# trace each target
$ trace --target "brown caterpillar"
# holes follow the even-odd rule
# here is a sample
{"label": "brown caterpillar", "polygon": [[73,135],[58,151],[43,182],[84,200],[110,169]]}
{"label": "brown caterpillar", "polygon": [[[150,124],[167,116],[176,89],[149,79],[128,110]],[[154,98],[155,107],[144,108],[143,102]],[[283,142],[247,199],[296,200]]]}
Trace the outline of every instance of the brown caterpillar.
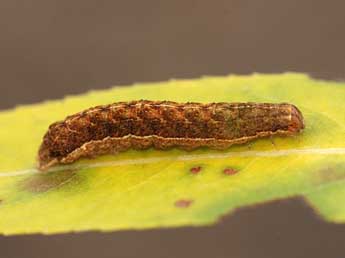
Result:
{"label": "brown caterpillar", "polygon": [[261,103],[211,103],[207,104],[195,103],[179,103],[168,101],[155,101],[139,100],[141,101],[121,102],[108,105],[94,107],[67,117],[64,121],[53,123],[44,137],[38,153],[39,169],[44,170],[58,163],[64,164],[73,162],[82,157],[92,157],[97,155],[121,152],[130,148],[139,149],[146,149],[152,146],[161,150],[176,146],[187,150],[191,150],[201,146],[205,146],[218,149],[224,149],[234,144],[244,143],[257,138],[273,135],[290,135],[298,132],[304,128],[303,116],[295,105],[284,103],[279,104]]}

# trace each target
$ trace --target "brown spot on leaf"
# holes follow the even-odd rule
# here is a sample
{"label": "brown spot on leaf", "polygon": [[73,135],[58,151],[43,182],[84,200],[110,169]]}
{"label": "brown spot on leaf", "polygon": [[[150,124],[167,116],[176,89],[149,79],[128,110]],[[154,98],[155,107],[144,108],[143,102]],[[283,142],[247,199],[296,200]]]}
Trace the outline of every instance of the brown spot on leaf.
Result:
{"label": "brown spot on leaf", "polygon": [[190,170],[191,173],[193,174],[197,174],[201,171],[202,167],[200,166],[195,166],[197,167],[192,167]]}
{"label": "brown spot on leaf", "polygon": [[225,168],[223,171],[224,174],[227,175],[233,175],[238,173],[239,171],[233,168]]}
{"label": "brown spot on leaf", "polygon": [[175,207],[182,208],[186,208],[190,206],[193,202],[193,200],[187,199],[179,199],[181,200],[177,200],[175,203]]}
{"label": "brown spot on leaf", "polygon": [[316,172],[313,178],[313,182],[318,185],[323,184],[330,182],[336,181],[343,180],[345,179],[345,166],[342,164],[338,164],[334,165],[329,165],[322,168]]}
{"label": "brown spot on leaf", "polygon": [[27,191],[35,193],[39,193],[46,192],[50,190],[59,188],[68,184],[68,185],[74,182],[77,182],[79,179],[75,171],[70,170],[66,170],[64,171],[60,171],[47,173],[43,173],[37,174],[28,178],[23,181],[22,182],[22,187]]}

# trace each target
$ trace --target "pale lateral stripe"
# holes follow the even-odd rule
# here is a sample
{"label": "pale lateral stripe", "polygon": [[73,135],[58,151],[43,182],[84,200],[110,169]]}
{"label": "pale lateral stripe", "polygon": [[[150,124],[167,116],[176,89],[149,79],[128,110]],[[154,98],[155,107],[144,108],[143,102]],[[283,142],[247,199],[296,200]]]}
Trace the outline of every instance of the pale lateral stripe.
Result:
{"label": "pale lateral stripe", "polygon": [[[345,148],[306,148],[304,149],[274,150],[266,151],[253,151],[233,152],[213,154],[179,155],[181,156],[168,157],[146,158],[133,159],[129,159],[114,161],[109,161],[85,164],[76,164],[59,166],[49,169],[49,172],[60,171],[68,169],[82,169],[102,167],[112,167],[128,165],[136,165],[156,163],[160,162],[169,161],[190,161],[204,159],[221,159],[235,157],[275,157],[295,155],[310,155],[314,154],[325,155],[345,155]],[[25,175],[30,174],[39,173],[40,171],[34,168],[22,170],[4,172],[0,173],[0,177],[9,177]]]}

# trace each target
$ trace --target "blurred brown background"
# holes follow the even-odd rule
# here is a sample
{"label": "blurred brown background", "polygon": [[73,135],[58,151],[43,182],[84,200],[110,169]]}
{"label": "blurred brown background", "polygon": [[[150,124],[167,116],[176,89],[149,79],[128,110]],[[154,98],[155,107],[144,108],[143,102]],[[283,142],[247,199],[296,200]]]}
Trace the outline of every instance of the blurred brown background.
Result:
{"label": "blurred brown background", "polygon": [[[273,73],[287,71],[307,72],[316,77],[327,79],[340,80],[345,78],[345,1],[298,0],[274,0],[168,1],[148,0],[144,1],[38,0],[1,0],[0,5],[0,109],[9,108],[19,104],[36,102],[47,99],[60,98],[67,94],[81,93],[87,90],[146,81],[159,81],[174,78],[194,78],[202,75],[249,74],[253,72]],[[214,227],[172,229],[107,233],[85,233],[50,236],[28,236],[0,237],[0,257],[8,258],[29,257],[100,257],[237,257],[345,257],[345,225],[327,224],[320,219],[298,198],[240,210]]]}

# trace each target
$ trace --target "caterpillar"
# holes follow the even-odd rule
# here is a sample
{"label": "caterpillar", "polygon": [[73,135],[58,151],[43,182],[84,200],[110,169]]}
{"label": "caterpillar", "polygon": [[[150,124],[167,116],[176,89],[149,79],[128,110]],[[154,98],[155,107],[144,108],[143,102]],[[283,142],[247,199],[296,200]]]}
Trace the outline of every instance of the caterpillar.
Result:
{"label": "caterpillar", "polygon": [[152,147],[162,150],[174,147],[179,147],[186,150],[192,150],[198,147],[204,146],[216,149],[224,149],[234,144],[241,144],[259,138],[274,135],[288,136],[300,132],[304,127],[303,116],[297,107],[291,104],[285,103],[274,104],[270,103],[210,103],[206,104],[190,102],[186,103],[178,103],[170,101],[158,101],[138,100],[140,101],[120,102],[107,105],[93,107],[67,117],[63,120],[51,124],[44,137],[38,152],[38,166],[39,170],[45,170],[54,165],[71,163],[81,158],[90,158],[98,155],[122,152],[131,148],[140,150]]}

